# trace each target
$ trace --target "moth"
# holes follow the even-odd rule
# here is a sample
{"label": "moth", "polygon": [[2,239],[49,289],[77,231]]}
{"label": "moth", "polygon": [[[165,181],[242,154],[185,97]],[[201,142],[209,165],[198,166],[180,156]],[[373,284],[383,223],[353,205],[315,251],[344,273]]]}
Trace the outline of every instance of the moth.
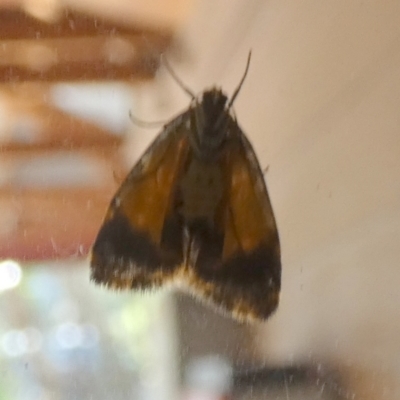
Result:
{"label": "moth", "polygon": [[248,71],[250,59],[250,53],[245,72],[230,101],[220,88],[210,88],[197,97],[170,71],[181,86],[192,98],[189,108],[164,126],[163,130],[132,169],[112,200],[92,249],[91,260],[91,277],[94,282],[111,288],[148,290],[168,285],[180,287],[214,306],[219,310],[239,320],[265,320],[278,306],[281,281],[280,245],[276,223],[263,175],[252,146],[239,126],[232,110],[233,103],[240,90]]}

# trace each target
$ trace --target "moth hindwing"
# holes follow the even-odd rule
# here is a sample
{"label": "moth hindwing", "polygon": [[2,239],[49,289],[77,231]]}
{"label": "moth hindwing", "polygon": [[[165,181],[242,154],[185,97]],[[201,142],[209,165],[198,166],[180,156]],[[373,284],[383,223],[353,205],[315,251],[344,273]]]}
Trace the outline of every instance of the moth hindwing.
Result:
{"label": "moth hindwing", "polygon": [[240,320],[265,319],[276,309],[279,299],[281,272],[279,237],[269,197],[262,172],[252,147],[230,112],[227,96],[218,89],[214,88],[204,92],[200,98],[194,100],[188,110],[166,125],[161,133],[134,167],[113,198],[93,247],[91,261],[91,275],[94,282],[114,288],[149,289],[168,284],[183,286],[195,295]]}

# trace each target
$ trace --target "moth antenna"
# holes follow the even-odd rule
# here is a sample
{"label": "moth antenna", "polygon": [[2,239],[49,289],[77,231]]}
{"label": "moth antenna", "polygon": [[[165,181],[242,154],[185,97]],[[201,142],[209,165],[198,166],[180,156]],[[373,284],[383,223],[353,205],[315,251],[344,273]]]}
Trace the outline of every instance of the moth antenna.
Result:
{"label": "moth antenna", "polygon": [[142,128],[149,128],[147,129],[157,128],[166,124],[166,121],[145,121],[138,118],[133,114],[131,110],[129,112],[129,117],[132,122],[133,123],[138,126]]}
{"label": "moth antenna", "polygon": [[250,49],[248,56],[246,67],[243,75],[240,82],[235,91],[228,105],[228,109],[230,109],[234,102],[236,98],[239,93],[247,75],[249,69],[251,57],[251,55],[252,53]]}
{"label": "moth antenna", "polygon": [[177,75],[172,68],[167,60],[167,59],[164,54],[161,54],[161,61],[169,73],[175,81],[181,88],[182,90],[188,94],[191,98],[193,101],[196,97],[195,94],[187,87]]}

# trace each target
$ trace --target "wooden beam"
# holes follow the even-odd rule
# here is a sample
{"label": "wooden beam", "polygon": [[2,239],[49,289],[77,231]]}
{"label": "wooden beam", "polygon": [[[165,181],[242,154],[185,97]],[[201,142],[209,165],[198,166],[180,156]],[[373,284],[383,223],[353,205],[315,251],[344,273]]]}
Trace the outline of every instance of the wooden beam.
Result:
{"label": "wooden beam", "polygon": [[76,189],[52,189],[50,190],[21,190],[13,193],[9,191],[0,190],[0,202],[2,210],[0,217],[0,259],[11,258],[21,260],[44,260],[86,256],[99,228],[114,190]]}
{"label": "wooden beam", "polygon": [[9,39],[39,39],[67,37],[74,38],[84,36],[95,36],[100,35],[111,36],[127,34],[134,34],[140,36],[145,36],[151,41],[152,37],[171,37],[172,33],[170,30],[143,29],[132,27],[132,24],[124,24],[121,22],[113,22],[97,16],[91,16],[70,11],[64,11],[52,24],[46,21],[42,21],[20,10],[12,10],[2,9],[0,12],[0,37],[2,40]]}
{"label": "wooden beam", "polygon": [[[68,149],[56,151],[49,149],[32,149],[28,151],[11,151],[3,152],[0,161],[1,178],[0,193],[8,196],[16,193],[19,195],[25,191],[34,190],[64,189],[79,190],[83,188],[92,189],[100,188],[104,190],[116,189],[128,172],[120,152],[115,148],[108,146],[99,146],[81,150],[69,151]],[[64,170],[70,171],[68,176]]]}
{"label": "wooden beam", "polygon": [[11,66],[0,66],[0,82],[16,83],[25,81],[46,82],[75,81],[96,81],[100,80],[104,81],[113,80],[128,80],[132,82],[150,79],[154,76],[154,73],[149,71],[141,65],[133,68],[130,66],[113,66],[111,71],[104,63],[99,62],[89,64],[74,63],[59,65],[48,69],[45,73],[38,71],[34,71],[19,67]]}
{"label": "wooden beam", "polygon": [[138,80],[151,79],[159,65],[159,56],[166,48],[172,40],[171,32],[158,32],[122,27],[116,24],[111,24],[99,19],[82,15],[66,16],[60,19],[59,23],[49,24],[35,19],[23,13],[12,11],[0,11],[0,82],[14,83],[24,81],[35,81],[48,82],[61,81],[116,80]]}
{"label": "wooden beam", "polygon": [[[0,146],[3,155],[7,152],[27,152],[53,150],[68,150],[97,149],[106,148],[115,150],[121,146],[124,138],[122,134],[116,134],[95,124],[62,111],[48,104],[44,103],[43,99],[48,97],[47,89],[31,91],[27,88],[28,96],[31,92],[36,97],[31,97],[31,104],[22,92],[26,85],[22,85],[21,91],[3,89],[2,93],[9,104],[9,109]],[[32,127],[25,130],[22,137],[15,128],[21,120],[31,123]]]}

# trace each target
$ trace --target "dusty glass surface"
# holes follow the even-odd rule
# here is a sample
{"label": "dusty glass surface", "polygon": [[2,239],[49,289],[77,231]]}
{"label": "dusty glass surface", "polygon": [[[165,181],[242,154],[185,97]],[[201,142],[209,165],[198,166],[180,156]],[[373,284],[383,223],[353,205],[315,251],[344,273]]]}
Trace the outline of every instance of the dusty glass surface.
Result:
{"label": "dusty glass surface", "polygon": [[[0,289],[0,400],[101,399],[176,400],[264,400],[397,400],[400,396],[399,244],[400,240],[400,152],[398,107],[400,95],[400,2],[318,0],[281,2],[208,0],[200,2],[165,0],[141,1],[101,3],[70,0],[67,6],[78,14],[86,9],[84,18],[66,12],[59,2],[8,2],[0,11]],[[281,240],[283,273],[280,306],[268,321],[250,326],[239,324],[183,294],[112,292],[91,284],[86,258],[110,199],[126,173],[155,135],[135,125],[128,113],[146,121],[167,121],[189,106],[190,100],[158,61],[160,52],[165,51],[177,74],[196,94],[217,84],[230,95],[239,81],[250,48],[253,56],[247,79],[235,104],[236,118],[254,147],[265,174]],[[67,24],[54,22],[68,14]]]}
{"label": "dusty glass surface", "polygon": [[[164,328],[160,315],[165,298],[160,294],[148,296],[119,293],[97,288],[89,282],[87,265],[60,262],[55,265],[39,263],[20,269],[17,264],[9,265],[6,275],[4,263],[0,265],[3,287],[8,280],[17,286],[0,292],[0,376],[0,399],[48,399],[95,398],[100,399],[157,398],[157,386],[165,379],[159,371],[161,360],[159,330]],[[168,347],[173,344],[161,339],[162,344]]]}

